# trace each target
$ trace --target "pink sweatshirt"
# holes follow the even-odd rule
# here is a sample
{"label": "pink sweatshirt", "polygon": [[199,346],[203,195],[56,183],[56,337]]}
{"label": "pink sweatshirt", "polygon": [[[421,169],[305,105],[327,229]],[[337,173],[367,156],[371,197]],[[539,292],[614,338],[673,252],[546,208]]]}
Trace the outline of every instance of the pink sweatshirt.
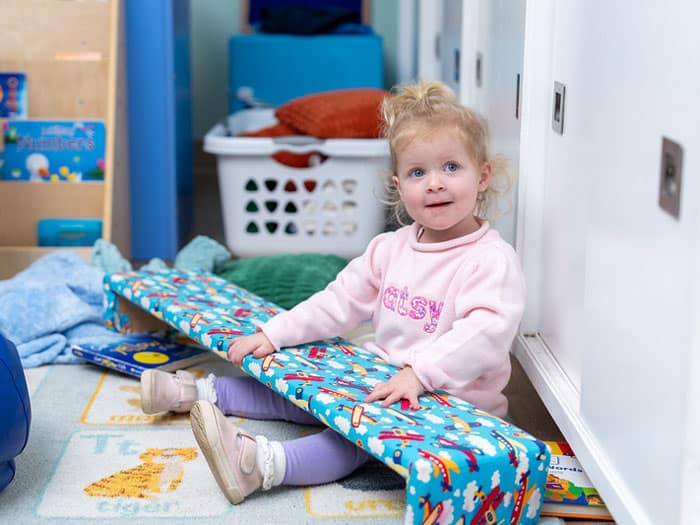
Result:
{"label": "pink sweatshirt", "polygon": [[512,247],[484,222],[478,231],[460,238],[438,243],[418,243],[417,238],[418,227],[414,224],[392,232],[380,234],[371,241],[364,254],[350,262],[327,287],[292,309],[270,320],[260,327],[277,349],[344,334],[366,319],[372,318],[376,340],[363,346],[401,369],[409,364],[428,391],[444,390],[501,418],[507,413],[507,401],[502,392],[510,377],[509,350],[523,313],[525,292],[524,279],[518,258]]}

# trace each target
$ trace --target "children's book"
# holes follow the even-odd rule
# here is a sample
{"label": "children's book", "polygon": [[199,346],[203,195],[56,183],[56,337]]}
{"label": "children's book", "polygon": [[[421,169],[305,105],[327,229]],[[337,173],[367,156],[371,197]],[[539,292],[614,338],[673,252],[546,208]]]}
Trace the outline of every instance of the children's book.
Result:
{"label": "children's book", "polygon": [[0,72],[0,118],[27,118],[28,114],[26,74],[19,72]]}
{"label": "children's book", "polygon": [[551,462],[546,481],[542,512],[542,516],[555,516],[567,518],[595,519],[609,521],[613,520],[602,499],[597,491],[593,486],[568,443],[548,441],[547,443],[551,451]]}
{"label": "children's book", "polygon": [[29,120],[8,120],[3,123],[4,145],[4,164],[2,178],[9,180],[45,182],[62,182],[103,181],[105,164],[105,127],[102,121]]}
{"label": "children's book", "polygon": [[90,362],[134,376],[139,377],[146,369],[158,369],[168,371],[172,371],[188,367],[206,359],[213,353],[191,341],[189,345],[178,341],[171,341],[165,336],[155,336],[150,334],[132,335],[118,334],[114,336],[99,337],[71,345],[72,353]]}

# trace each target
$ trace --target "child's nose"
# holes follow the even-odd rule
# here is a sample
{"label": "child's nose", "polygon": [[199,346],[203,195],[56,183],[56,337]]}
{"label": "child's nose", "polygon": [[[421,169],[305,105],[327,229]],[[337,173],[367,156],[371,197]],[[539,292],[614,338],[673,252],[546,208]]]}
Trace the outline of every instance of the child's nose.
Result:
{"label": "child's nose", "polygon": [[445,189],[443,178],[439,172],[432,171],[428,173],[428,191],[441,191]]}

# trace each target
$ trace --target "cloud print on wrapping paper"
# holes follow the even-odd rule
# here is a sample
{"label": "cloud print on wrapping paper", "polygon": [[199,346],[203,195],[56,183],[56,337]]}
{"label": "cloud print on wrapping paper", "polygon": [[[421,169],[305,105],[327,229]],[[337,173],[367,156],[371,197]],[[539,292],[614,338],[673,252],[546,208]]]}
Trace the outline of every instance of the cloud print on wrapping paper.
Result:
{"label": "cloud print on wrapping paper", "polygon": [[394,286],[390,286],[384,289],[382,297],[382,303],[385,308],[401,316],[407,316],[412,319],[417,320],[421,320],[427,317],[428,322],[424,324],[423,329],[426,333],[434,333],[436,329],[442,310],[444,302],[437,301],[420,296],[411,296],[406,286],[400,289]]}

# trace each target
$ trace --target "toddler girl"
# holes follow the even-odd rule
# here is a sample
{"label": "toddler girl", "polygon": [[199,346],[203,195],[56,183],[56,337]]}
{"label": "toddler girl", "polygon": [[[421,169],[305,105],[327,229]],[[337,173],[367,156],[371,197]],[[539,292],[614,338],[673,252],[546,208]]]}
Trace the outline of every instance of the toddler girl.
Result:
{"label": "toddler girl", "polygon": [[[516,253],[487,222],[485,214],[495,192],[491,183],[498,165],[489,158],[487,126],[480,116],[459,104],[449,88],[437,82],[398,87],[396,95],[385,99],[382,108],[392,163],[391,187],[398,217],[404,211],[413,223],[373,238],[363,255],[353,260],[326,289],[262,325],[256,334],[234,340],[227,357],[238,365],[248,353],[259,359],[279,349],[346,333],[364,320],[372,319],[375,340],[364,347],[400,369],[387,382],[379,383],[363,402],[378,402],[385,407],[405,398],[413,409],[419,408],[419,396],[426,391],[444,390],[502,418],[507,413],[507,401],[502,392],[510,377],[509,350],[524,308],[524,280]],[[229,422],[223,414],[260,418],[271,418],[309,424],[317,423],[316,419],[252,378],[210,377],[198,380],[183,370],[173,375],[151,370],[142,375],[142,404],[147,414],[167,410],[190,411],[194,435],[222,491],[232,503],[238,503],[253,492],[281,484],[304,485],[331,482],[349,474],[371,456],[330,429],[291,441],[271,442],[264,437],[249,435]]]}

